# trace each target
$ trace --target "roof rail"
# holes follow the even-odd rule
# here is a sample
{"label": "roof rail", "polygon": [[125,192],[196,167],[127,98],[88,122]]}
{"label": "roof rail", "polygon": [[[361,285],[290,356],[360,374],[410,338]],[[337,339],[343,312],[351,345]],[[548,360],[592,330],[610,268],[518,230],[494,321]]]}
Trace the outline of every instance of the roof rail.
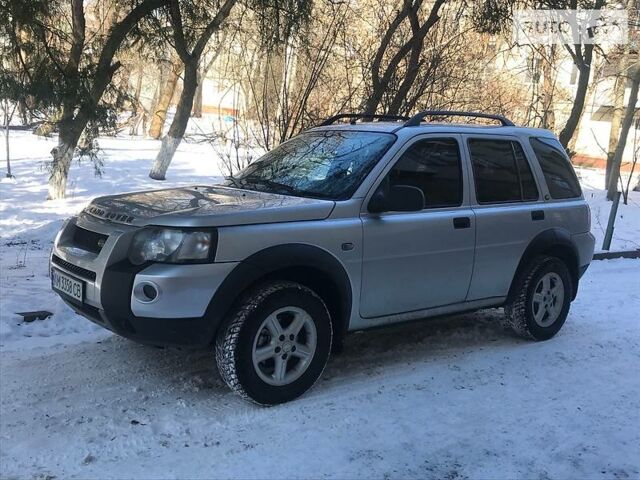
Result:
{"label": "roof rail", "polygon": [[411,117],[404,125],[406,127],[415,126],[419,126],[423,119],[428,116],[465,116],[470,117],[485,118],[499,121],[504,126],[516,126],[513,122],[505,117],[500,115],[489,114],[477,112],[458,111],[438,110],[426,110],[418,113]]}
{"label": "roof rail", "polygon": [[345,113],[332,116],[323,121],[319,126],[325,126],[330,125],[334,123],[338,120],[345,118],[351,119],[349,123],[355,124],[357,119],[376,119],[380,121],[383,120],[394,120],[396,121],[401,120],[408,121],[411,119],[407,116],[389,115],[372,114],[356,113]]}

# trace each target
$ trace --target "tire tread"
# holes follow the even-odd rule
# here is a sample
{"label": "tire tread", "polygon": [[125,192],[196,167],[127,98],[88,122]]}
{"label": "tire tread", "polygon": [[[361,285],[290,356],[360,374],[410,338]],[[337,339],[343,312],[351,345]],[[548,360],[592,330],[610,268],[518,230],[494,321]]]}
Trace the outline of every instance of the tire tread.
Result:
{"label": "tire tread", "polygon": [[[242,386],[236,371],[238,346],[241,329],[249,317],[260,305],[269,296],[283,289],[297,289],[318,299],[327,311],[327,315],[330,320],[330,315],[322,299],[312,290],[300,284],[289,281],[275,281],[258,286],[242,297],[236,308],[225,321],[221,327],[215,343],[215,357],[220,375],[230,389],[244,399],[258,405],[264,405],[251,397]],[[331,325],[329,325],[331,333]]]}
{"label": "tire tread", "polygon": [[536,336],[532,332],[529,327],[527,321],[527,298],[532,280],[537,274],[542,269],[551,263],[559,261],[562,262],[559,258],[546,255],[539,255],[532,259],[528,266],[520,275],[515,286],[517,294],[511,302],[505,305],[504,310],[505,314],[504,319],[504,323],[505,327],[509,328],[519,336],[529,339],[535,340]]}

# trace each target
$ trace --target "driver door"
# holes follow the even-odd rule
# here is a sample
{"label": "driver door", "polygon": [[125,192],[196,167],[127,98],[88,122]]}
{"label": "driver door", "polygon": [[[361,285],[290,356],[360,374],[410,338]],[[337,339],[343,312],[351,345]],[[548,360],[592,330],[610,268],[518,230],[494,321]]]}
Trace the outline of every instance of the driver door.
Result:
{"label": "driver door", "polygon": [[469,195],[467,189],[469,174],[459,135],[426,135],[418,137],[408,144],[388,169],[374,191],[394,185],[407,185],[420,188],[425,196],[424,209],[413,212],[386,212],[375,214],[367,212],[368,199],[361,215],[364,234],[364,243],[360,307],[361,317],[372,318],[410,312],[462,302],[466,299],[472,275],[475,244],[475,220],[473,211],[469,205]]}

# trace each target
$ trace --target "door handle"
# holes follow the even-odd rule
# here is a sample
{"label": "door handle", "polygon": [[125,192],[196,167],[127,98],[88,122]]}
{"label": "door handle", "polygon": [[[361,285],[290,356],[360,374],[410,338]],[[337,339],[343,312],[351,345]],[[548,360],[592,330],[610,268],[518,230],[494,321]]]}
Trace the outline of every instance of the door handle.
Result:
{"label": "door handle", "polygon": [[544,220],[545,216],[545,215],[543,210],[534,210],[532,211],[531,212],[531,217],[533,221],[537,221]]}
{"label": "door handle", "polygon": [[455,229],[461,229],[470,228],[471,224],[470,219],[469,217],[456,217],[458,218],[453,218],[453,225]]}

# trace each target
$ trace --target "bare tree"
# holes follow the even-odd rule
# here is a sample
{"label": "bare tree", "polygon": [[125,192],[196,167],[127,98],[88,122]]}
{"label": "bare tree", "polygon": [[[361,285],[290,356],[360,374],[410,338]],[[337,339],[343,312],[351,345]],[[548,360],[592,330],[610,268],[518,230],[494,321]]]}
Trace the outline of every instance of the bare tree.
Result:
{"label": "bare tree", "polygon": [[208,23],[199,37],[196,37],[195,44],[190,50],[185,33],[185,28],[178,0],[172,0],[169,8],[175,49],[184,66],[183,87],[174,118],[167,134],[163,139],[160,151],[149,174],[150,178],[157,180],[165,180],[166,172],[179,145],[184,135],[192,108],[198,80],[198,68],[202,54],[212,35],[219,30],[223,22],[229,15],[237,0],[226,0],[214,16]]}
{"label": "bare tree", "polygon": [[607,155],[605,185],[608,187],[610,181],[611,171],[613,164],[613,159],[619,137],[624,109],[624,99],[626,87],[629,79],[629,69],[628,62],[630,45],[626,43],[623,47],[617,63],[617,74],[614,82],[613,91],[613,107]]}
{"label": "bare tree", "polygon": [[[313,26],[295,35],[290,36],[279,48],[262,52],[259,45],[243,60],[246,78],[245,82],[249,100],[249,112],[258,125],[258,144],[268,150],[291,137],[310,124],[317,123],[320,117],[328,115],[328,111],[316,102],[311,104],[313,96],[321,86],[328,62],[334,50],[338,34],[345,22],[346,7],[341,4],[335,5],[329,4],[327,9],[320,14],[315,12],[313,18]],[[337,85],[328,83],[325,87],[331,89],[334,94]],[[251,64],[259,67],[250,73]]]}
{"label": "bare tree", "polygon": [[638,92],[640,84],[640,56],[634,66],[634,72],[631,78],[631,89],[628,103],[622,123],[619,137],[613,157],[607,193],[607,198],[612,201],[616,193],[620,174],[620,170],[624,151],[627,144],[627,138],[633,122],[636,111],[638,98]]}
{"label": "bare tree", "polygon": [[198,70],[198,75],[197,84],[192,112],[192,116],[196,118],[202,118],[203,98],[203,86],[208,73],[211,69],[218,58],[226,39],[225,33],[223,31],[214,48],[209,49],[210,51],[203,55],[203,59],[205,59],[204,65]]}
{"label": "bare tree", "polygon": [[[403,60],[407,61],[406,73],[394,97],[385,113],[397,114],[409,90],[413,85],[418,74],[420,54],[424,44],[425,37],[440,18],[439,11],[446,0],[435,0],[431,6],[429,13],[424,21],[420,22],[419,17],[424,0],[403,0],[401,6],[388,26],[382,37],[370,67],[371,77],[371,92],[365,101],[363,111],[369,114],[376,113],[384,95],[387,91],[399,65]],[[405,40],[401,41],[400,46],[394,49],[395,45],[394,39],[408,21],[410,28],[410,36]]]}
{"label": "bare tree", "polygon": [[[573,136],[579,124],[586,100],[592,68],[592,64],[594,52],[594,44],[575,44],[572,46],[568,44],[563,44],[570,55],[578,71],[577,89],[569,116],[564,126],[559,135],[559,139],[562,145],[566,148]],[[605,0],[596,0],[591,8],[598,10],[602,8],[605,4]],[[578,0],[569,0],[569,8],[574,9],[578,9]]]}

